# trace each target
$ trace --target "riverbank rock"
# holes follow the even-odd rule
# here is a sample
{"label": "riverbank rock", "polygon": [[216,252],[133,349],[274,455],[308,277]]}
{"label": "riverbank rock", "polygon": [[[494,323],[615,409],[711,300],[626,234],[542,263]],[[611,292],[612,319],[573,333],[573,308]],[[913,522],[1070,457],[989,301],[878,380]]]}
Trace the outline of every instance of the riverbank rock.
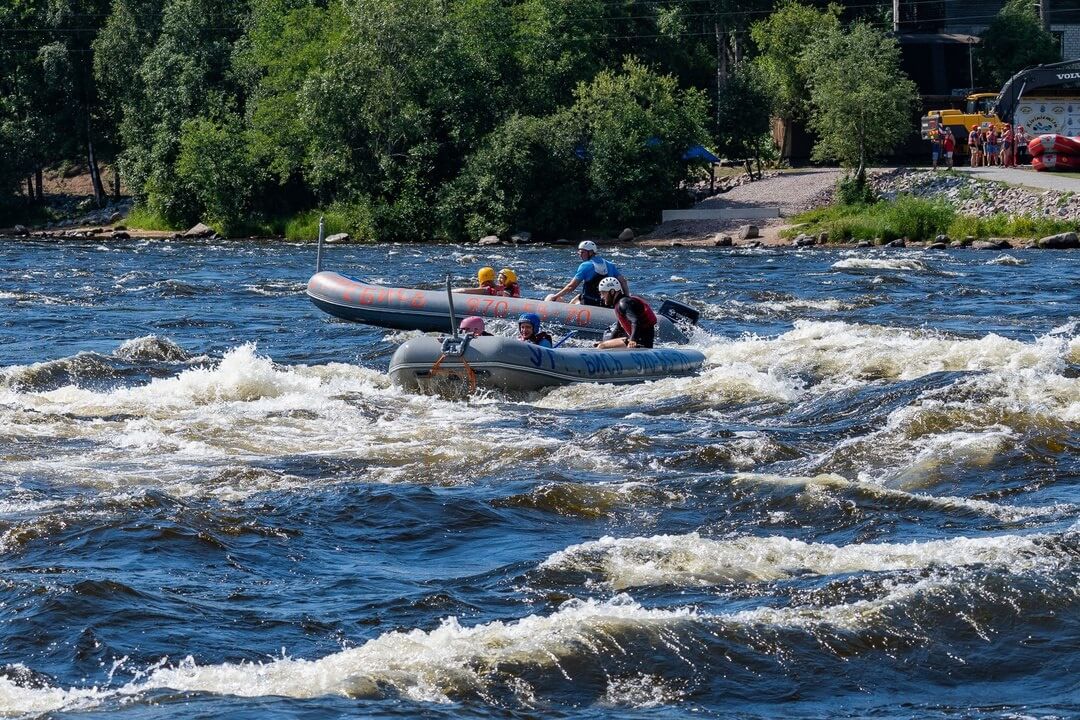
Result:
{"label": "riverbank rock", "polygon": [[25,237],[29,236],[29,229],[22,225],[15,225],[12,229],[13,234],[18,237]]}
{"label": "riverbank rock", "polygon": [[996,250],[1011,249],[1012,245],[1006,240],[998,238],[993,238],[983,241],[977,241],[971,244],[971,248],[979,250]]}
{"label": "riverbank rock", "polygon": [[947,248],[947,244],[944,242],[933,242],[926,246],[929,250],[943,250]]}
{"label": "riverbank rock", "polygon": [[829,233],[826,231],[821,231],[817,237],[818,243],[823,245],[828,243],[829,237]]}
{"label": "riverbank rock", "polygon": [[744,225],[739,228],[737,232],[738,237],[742,240],[747,240],[759,238],[760,236],[758,227],[754,225]]}
{"label": "riverbank rock", "polygon": [[803,234],[799,234],[794,240],[794,245],[797,247],[802,247],[813,246],[817,244],[817,240],[815,237]]}
{"label": "riverbank rock", "polygon": [[1071,249],[1080,247],[1080,238],[1076,232],[1066,232],[1041,238],[1037,243],[1037,247],[1045,249]]}
{"label": "riverbank rock", "polygon": [[516,231],[510,238],[514,244],[527,244],[532,242],[532,234],[528,231]]}
{"label": "riverbank rock", "polygon": [[945,201],[960,214],[979,217],[1001,214],[1072,221],[1080,221],[1080,193],[1067,191],[1038,190],[995,181],[984,180],[963,172],[946,172],[906,168],[871,176],[870,183],[872,188],[884,199],[891,200],[903,194]]}
{"label": "riverbank rock", "polygon": [[630,228],[625,228],[618,236],[619,241],[628,242],[634,240],[635,236],[634,231]]}
{"label": "riverbank rock", "polygon": [[716,234],[713,239],[713,245],[716,247],[729,247],[733,245],[733,240],[729,235],[725,234]]}
{"label": "riverbank rock", "polygon": [[477,242],[477,245],[484,246],[491,246],[500,245],[501,241],[499,237],[495,235],[490,235],[479,239]]}
{"label": "riverbank rock", "polygon": [[121,230],[112,232],[110,236],[112,240],[125,240],[130,239],[130,234],[126,231]]}
{"label": "riverbank rock", "polygon": [[114,212],[107,218],[107,223],[111,225],[118,223],[124,219],[124,215],[120,212]]}
{"label": "riverbank rock", "polygon": [[899,238],[886,243],[885,247],[894,248],[905,248],[906,244],[905,239]]}
{"label": "riverbank rock", "polygon": [[873,246],[872,242],[865,240],[861,240],[856,243],[856,248],[869,248]]}
{"label": "riverbank rock", "polygon": [[212,228],[202,223],[199,223],[183,233],[183,237],[190,238],[207,238],[212,236],[216,233]]}
{"label": "riverbank rock", "polygon": [[351,236],[347,233],[336,233],[325,238],[325,242],[328,244],[343,244],[351,242]]}

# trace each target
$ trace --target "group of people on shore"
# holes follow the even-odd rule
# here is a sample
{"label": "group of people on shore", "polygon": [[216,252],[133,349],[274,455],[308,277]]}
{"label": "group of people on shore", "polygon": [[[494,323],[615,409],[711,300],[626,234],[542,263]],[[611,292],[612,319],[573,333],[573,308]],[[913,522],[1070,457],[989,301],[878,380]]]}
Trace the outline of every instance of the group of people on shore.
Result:
{"label": "group of people on shore", "polygon": [[[577,246],[581,262],[573,278],[561,289],[545,298],[549,302],[559,302],[565,296],[580,288],[580,293],[570,302],[610,308],[615,312],[616,321],[595,347],[602,349],[653,348],[657,316],[646,301],[630,294],[628,282],[616,265],[601,257],[596,242],[584,241]],[[455,290],[460,293],[520,297],[520,287],[516,273],[507,267],[496,275],[492,267],[483,267],[478,272],[478,287]],[[518,339],[544,347],[556,347],[550,334],[542,330],[540,316],[533,312],[525,312],[518,317]],[[460,325],[461,331],[474,336],[489,335],[483,317],[471,316],[463,319]]]}
{"label": "group of people on shore", "polygon": [[[1008,122],[999,129],[991,124],[973,127],[966,137],[970,158],[970,167],[991,166],[1011,167],[1016,165],[1017,150],[1027,145],[1027,136],[1023,126],[1019,126],[1014,130]],[[957,145],[957,139],[948,127],[940,126],[930,130],[929,135],[934,170],[939,167],[939,162],[944,162],[948,168],[954,167],[954,158]]]}

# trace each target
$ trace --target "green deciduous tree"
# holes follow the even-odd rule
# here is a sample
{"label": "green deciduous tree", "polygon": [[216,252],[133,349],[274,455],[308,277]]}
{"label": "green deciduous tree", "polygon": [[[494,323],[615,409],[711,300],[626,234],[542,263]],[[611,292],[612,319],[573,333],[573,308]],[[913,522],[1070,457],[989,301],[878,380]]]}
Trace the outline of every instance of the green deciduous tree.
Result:
{"label": "green deciduous tree", "polygon": [[627,59],[620,72],[602,71],[590,83],[578,85],[570,115],[587,159],[588,191],[595,221],[610,227],[641,219],[655,220],[661,209],[677,201],[680,182],[688,178],[688,165],[681,159],[688,147],[705,141],[708,106],[704,92],[697,90],[680,90],[674,77],[655,73],[633,59]]}
{"label": "green deciduous tree", "polygon": [[810,112],[810,105],[808,68],[799,62],[804,49],[821,35],[840,30],[840,7],[832,3],[823,10],[791,0],[784,0],[776,10],[765,19],[754,23],[751,29],[751,36],[760,53],[752,62],[761,86],[768,92],[768,100],[761,107],[767,107],[781,122],[783,132],[781,143],[784,154],[791,153],[792,124],[808,122]]}
{"label": "green deciduous tree", "polygon": [[981,42],[977,50],[979,82],[992,87],[1000,87],[1014,74],[1024,68],[1061,59],[1061,51],[1054,36],[1043,28],[1035,4],[1029,0],[1009,0],[981,35]]}
{"label": "green deciduous tree", "polygon": [[917,102],[916,86],[900,68],[900,51],[896,40],[867,24],[857,22],[847,30],[834,29],[817,37],[802,53],[800,62],[810,80],[811,115],[809,125],[818,138],[813,153],[815,159],[836,161],[853,170],[858,183],[863,183],[867,162],[888,153],[913,130],[913,112]]}

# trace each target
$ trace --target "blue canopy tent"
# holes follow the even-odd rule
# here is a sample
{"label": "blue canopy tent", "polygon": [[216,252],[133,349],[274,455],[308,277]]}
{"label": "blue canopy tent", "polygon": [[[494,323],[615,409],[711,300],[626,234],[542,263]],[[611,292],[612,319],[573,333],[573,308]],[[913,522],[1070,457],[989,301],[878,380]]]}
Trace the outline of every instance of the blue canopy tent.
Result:
{"label": "blue canopy tent", "polygon": [[717,156],[703,146],[699,144],[691,147],[684,154],[682,160],[687,161],[698,160],[709,163],[710,169],[710,192],[714,191],[715,187],[715,165],[721,161]]}

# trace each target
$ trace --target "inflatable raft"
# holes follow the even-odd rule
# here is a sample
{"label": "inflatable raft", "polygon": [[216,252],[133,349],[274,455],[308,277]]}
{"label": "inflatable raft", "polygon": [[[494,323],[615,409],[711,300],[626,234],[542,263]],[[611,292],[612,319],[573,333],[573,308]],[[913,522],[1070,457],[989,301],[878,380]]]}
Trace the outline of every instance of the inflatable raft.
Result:
{"label": "inflatable raft", "polygon": [[1028,151],[1032,157],[1038,157],[1046,153],[1057,153],[1075,155],[1080,155],[1080,138],[1066,136],[1058,134],[1043,134],[1028,142]]}
{"label": "inflatable raft", "polygon": [[1080,171],[1080,154],[1052,153],[1045,153],[1032,159],[1032,166],[1037,171]]}
{"label": "inflatable raft", "polygon": [[488,336],[472,338],[439,338],[427,336],[410,339],[397,349],[390,362],[389,373],[394,383],[409,390],[433,391],[447,378],[454,382],[468,382],[471,391],[477,387],[507,391],[536,391],[544,388],[575,383],[635,383],[697,374],[704,362],[704,355],[699,351],[673,348],[618,350],[598,350],[590,348],[545,348],[511,338]]}
{"label": "inflatable raft", "polygon": [[[449,332],[450,328],[450,309],[446,291],[393,288],[366,283],[334,272],[323,271],[311,276],[306,292],[315,305],[325,312],[341,319],[394,329]],[[582,336],[601,336],[615,321],[615,313],[609,308],[519,298],[453,294],[456,318],[471,316],[515,319],[523,312],[536,312],[544,323],[575,331]],[[686,343],[687,336],[672,319],[681,317],[688,326],[696,323],[698,314],[693,308],[668,300],[658,310],[657,340],[663,342]]]}

